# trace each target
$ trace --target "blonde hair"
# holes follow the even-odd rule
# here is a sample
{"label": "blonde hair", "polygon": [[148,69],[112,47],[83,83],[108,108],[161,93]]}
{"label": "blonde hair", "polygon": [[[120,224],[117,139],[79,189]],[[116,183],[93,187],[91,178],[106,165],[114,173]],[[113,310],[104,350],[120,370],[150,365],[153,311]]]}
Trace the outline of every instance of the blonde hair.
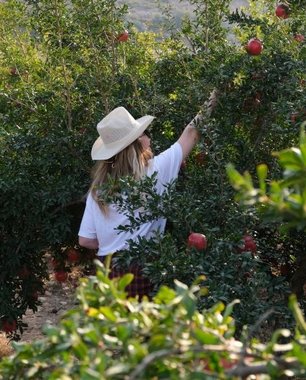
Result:
{"label": "blonde hair", "polygon": [[[149,160],[153,157],[151,149],[144,149],[140,141],[138,139],[116,155],[109,159],[97,161],[92,171],[92,181],[90,191],[94,199],[98,204],[102,212],[106,214],[108,207],[106,201],[102,198],[101,200],[101,191],[98,190],[111,179],[115,181],[120,178],[128,176],[132,176],[134,179],[138,180],[145,175]],[[113,192],[117,191],[114,187]]]}

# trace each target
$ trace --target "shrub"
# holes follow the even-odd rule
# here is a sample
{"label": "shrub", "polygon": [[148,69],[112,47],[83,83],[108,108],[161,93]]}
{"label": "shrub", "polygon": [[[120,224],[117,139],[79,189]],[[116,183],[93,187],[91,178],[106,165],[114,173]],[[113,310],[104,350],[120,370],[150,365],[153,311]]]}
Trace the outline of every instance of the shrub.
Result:
{"label": "shrub", "polygon": [[[289,282],[294,275],[296,258],[303,247],[304,237],[298,234],[282,235],[273,224],[266,227],[253,208],[242,211],[234,200],[234,191],[228,182],[225,167],[228,162],[233,162],[239,171],[247,169],[252,173],[259,163],[266,162],[272,179],[278,179],[282,172],[271,152],[297,143],[300,122],[305,118],[305,75],[304,71],[305,43],[293,37],[304,33],[305,5],[299,1],[290,1],[290,17],[283,19],[276,17],[274,6],[270,1],[251,1],[249,11],[230,12],[229,1],[192,1],[195,11],[193,17],[184,21],[181,30],[174,29],[167,37],[149,33],[139,33],[126,19],[127,6],[118,6],[115,1],[57,1],[42,1],[9,1],[0,3],[1,24],[7,26],[0,37],[0,54],[1,192],[3,205],[0,216],[0,235],[3,241],[0,258],[1,280],[0,318],[17,322],[17,328],[22,329],[21,319],[28,307],[36,309],[37,303],[33,294],[42,290],[47,273],[43,253],[50,252],[65,265],[62,255],[68,247],[76,247],[77,230],[84,205],[82,201],[89,184],[90,148],[96,136],[94,125],[115,106],[124,105],[136,117],[149,113],[157,117],[152,129],[155,153],[160,152],[178,137],[182,129],[199,110],[213,88],[218,90],[218,104],[211,118],[202,126],[203,139],[182,169],[176,188],[158,211],[168,218],[167,233],[155,242],[141,242],[132,246],[129,255],[143,259],[144,272],[154,281],[156,291],[161,284],[173,286],[176,278],[190,285],[198,275],[205,275],[209,296],[199,300],[203,306],[210,307],[219,298],[227,302],[240,297],[241,303],[233,312],[240,330],[245,323],[252,324],[264,311],[264,300],[282,313],[284,323],[289,324],[290,317],[286,311]],[[208,239],[208,248],[205,254],[186,249],[187,238],[191,231],[205,234]],[[251,235],[257,246],[256,252],[237,254],[244,235]],[[249,56],[244,45],[252,38],[259,38],[263,44],[261,55]],[[129,40],[119,44],[117,37],[125,28],[129,28]],[[285,265],[291,266],[286,275],[280,276]],[[144,253],[149,252],[150,261],[145,261]]]}
{"label": "shrub", "polygon": [[265,344],[251,338],[256,326],[245,335],[242,341],[234,339],[235,325],[231,313],[236,302],[226,305],[220,302],[207,310],[198,311],[196,295],[201,291],[201,286],[194,284],[190,289],[180,281],[175,281],[175,290],[164,286],[159,291],[152,301],[145,299],[140,302],[136,299],[126,298],[125,287],[133,278],[130,273],[120,279],[110,280],[104,267],[99,267],[96,275],[82,280],[77,295],[79,305],[65,315],[58,327],[45,327],[45,339],[30,343],[14,343],[15,355],[0,362],[0,379],[57,379],[61,378],[80,379],[127,379],[145,378],[208,379],[214,377],[231,379],[236,377],[262,373],[269,374],[271,379],[277,379],[285,373],[304,374],[305,323],[295,300],[291,299],[291,307],[297,319],[298,328],[294,337],[289,338],[289,330],[276,330],[271,341]]}

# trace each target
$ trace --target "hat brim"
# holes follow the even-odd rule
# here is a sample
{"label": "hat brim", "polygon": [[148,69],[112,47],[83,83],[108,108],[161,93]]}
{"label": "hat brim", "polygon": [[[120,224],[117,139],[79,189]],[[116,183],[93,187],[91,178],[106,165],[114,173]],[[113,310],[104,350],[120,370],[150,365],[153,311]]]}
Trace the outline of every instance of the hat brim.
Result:
{"label": "hat brim", "polygon": [[136,120],[139,126],[123,139],[114,143],[105,145],[101,137],[98,137],[93,146],[91,152],[91,156],[93,160],[105,160],[109,159],[115,155],[120,152],[142,135],[142,134],[146,129],[153,121],[154,117],[149,115],[146,115]]}

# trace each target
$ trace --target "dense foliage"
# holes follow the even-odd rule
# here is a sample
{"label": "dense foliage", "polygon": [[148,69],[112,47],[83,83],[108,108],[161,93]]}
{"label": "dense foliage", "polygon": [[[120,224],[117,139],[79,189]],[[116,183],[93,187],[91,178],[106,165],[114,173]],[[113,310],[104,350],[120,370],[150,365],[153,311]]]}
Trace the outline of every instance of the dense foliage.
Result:
{"label": "dense foliage", "polygon": [[[305,1],[290,1],[289,18],[275,16],[275,4],[269,1],[251,1],[249,11],[230,12],[229,1],[190,1],[195,10],[193,18],[185,19],[180,30],[176,29],[167,37],[151,33],[140,33],[125,19],[127,8],[111,0],[88,1],[8,1],[0,3],[0,23],[3,27],[0,37],[0,116],[1,192],[0,235],[2,243],[0,254],[0,314],[2,330],[14,334],[17,327],[22,330],[22,317],[28,308],[36,310],[47,272],[43,254],[50,251],[56,260],[55,271],[69,272],[68,251],[77,248],[76,239],[90,177],[90,148],[96,136],[95,124],[116,105],[123,105],[136,117],[149,113],[157,117],[152,129],[154,149],[157,154],[176,140],[182,129],[200,108],[214,87],[218,90],[218,103],[211,118],[201,127],[203,139],[182,168],[175,190],[171,190],[161,206],[158,199],[149,206],[168,217],[167,233],[156,241],[131,242],[131,250],[119,259],[125,264],[130,260],[140,260],[157,289],[163,284],[173,288],[175,279],[190,285],[201,275],[208,295],[199,298],[198,308],[211,307],[220,300],[227,304],[236,299],[241,299],[233,312],[239,332],[245,324],[252,325],[271,306],[279,312],[268,321],[264,329],[292,324],[292,319],[286,305],[292,288],[303,303],[305,278],[302,261],[305,256],[305,231],[279,230],[275,224],[263,222],[255,207],[242,210],[233,198],[234,192],[227,178],[225,166],[231,161],[238,170],[254,172],[257,165],[265,161],[272,180],[281,176],[280,167],[272,152],[297,144],[300,125],[305,118],[305,43],[302,38],[305,34]],[[207,235],[208,247],[204,252],[188,247],[186,241],[191,230]],[[264,47],[259,55],[252,55],[244,48],[249,39],[258,38]],[[257,249],[248,249],[244,243],[243,236],[251,237]],[[128,27],[129,39],[122,43],[117,37]],[[83,263],[91,253],[80,250]]]}
{"label": "dense foliage", "polygon": [[251,374],[267,374],[270,379],[279,379],[284,375],[305,375],[305,342],[306,324],[294,296],[290,299],[290,307],[296,319],[297,327],[295,334],[291,338],[289,330],[282,329],[275,331],[270,342],[262,343],[253,337],[257,327],[268,316],[264,314],[258,324],[244,333],[241,341],[235,339],[235,325],[231,313],[237,300],[225,307],[220,301],[210,309],[200,312],[197,308],[197,296],[201,291],[201,287],[195,284],[189,288],[179,281],[175,281],[175,290],[162,286],[152,301],[145,299],[140,302],[132,298],[127,299],[123,288],[131,281],[132,274],[128,274],[119,280],[109,280],[106,268],[99,268],[96,276],[84,279],[78,290],[79,305],[75,309],[68,312],[58,327],[46,326],[44,339],[29,344],[25,343],[14,343],[15,355],[0,361],[0,380],[39,379],[88,379],[184,379],[231,379],[244,378]]}

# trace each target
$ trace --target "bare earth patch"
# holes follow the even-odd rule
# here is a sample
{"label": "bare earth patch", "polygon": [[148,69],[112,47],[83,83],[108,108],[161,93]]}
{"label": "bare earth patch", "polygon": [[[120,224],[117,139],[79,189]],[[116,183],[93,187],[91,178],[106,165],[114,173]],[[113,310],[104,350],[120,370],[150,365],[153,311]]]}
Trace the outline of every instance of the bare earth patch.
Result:
{"label": "bare earth patch", "polygon": [[46,290],[44,295],[39,297],[39,299],[42,304],[35,313],[31,309],[27,312],[22,321],[28,325],[24,330],[21,339],[22,342],[31,342],[35,340],[43,338],[43,325],[51,325],[56,326],[64,313],[74,307],[76,303],[76,299],[75,292],[76,290],[74,285],[75,281],[64,283],[58,283],[52,277],[46,285]]}
{"label": "bare earth patch", "polygon": [[[76,303],[76,290],[80,277],[84,276],[78,267],[74,267],[69,275],[68,281],[63,283],[58,282],[55,280],[52,272],[50,272],[50,277],[45,286],[45,293],[38,298],[41,304],[35,313],[29,309],[23,318],[23,322],[27,324],[21,337],[20,342],[25,342],[29,343],[44,338],[43,327],[46,325],[51,325],[56,326],[65,312],[75,307]],[[0,333],[0,358],[9,355],[13,353],[13,349],[9,341],[6,337],[4,333]]]}

